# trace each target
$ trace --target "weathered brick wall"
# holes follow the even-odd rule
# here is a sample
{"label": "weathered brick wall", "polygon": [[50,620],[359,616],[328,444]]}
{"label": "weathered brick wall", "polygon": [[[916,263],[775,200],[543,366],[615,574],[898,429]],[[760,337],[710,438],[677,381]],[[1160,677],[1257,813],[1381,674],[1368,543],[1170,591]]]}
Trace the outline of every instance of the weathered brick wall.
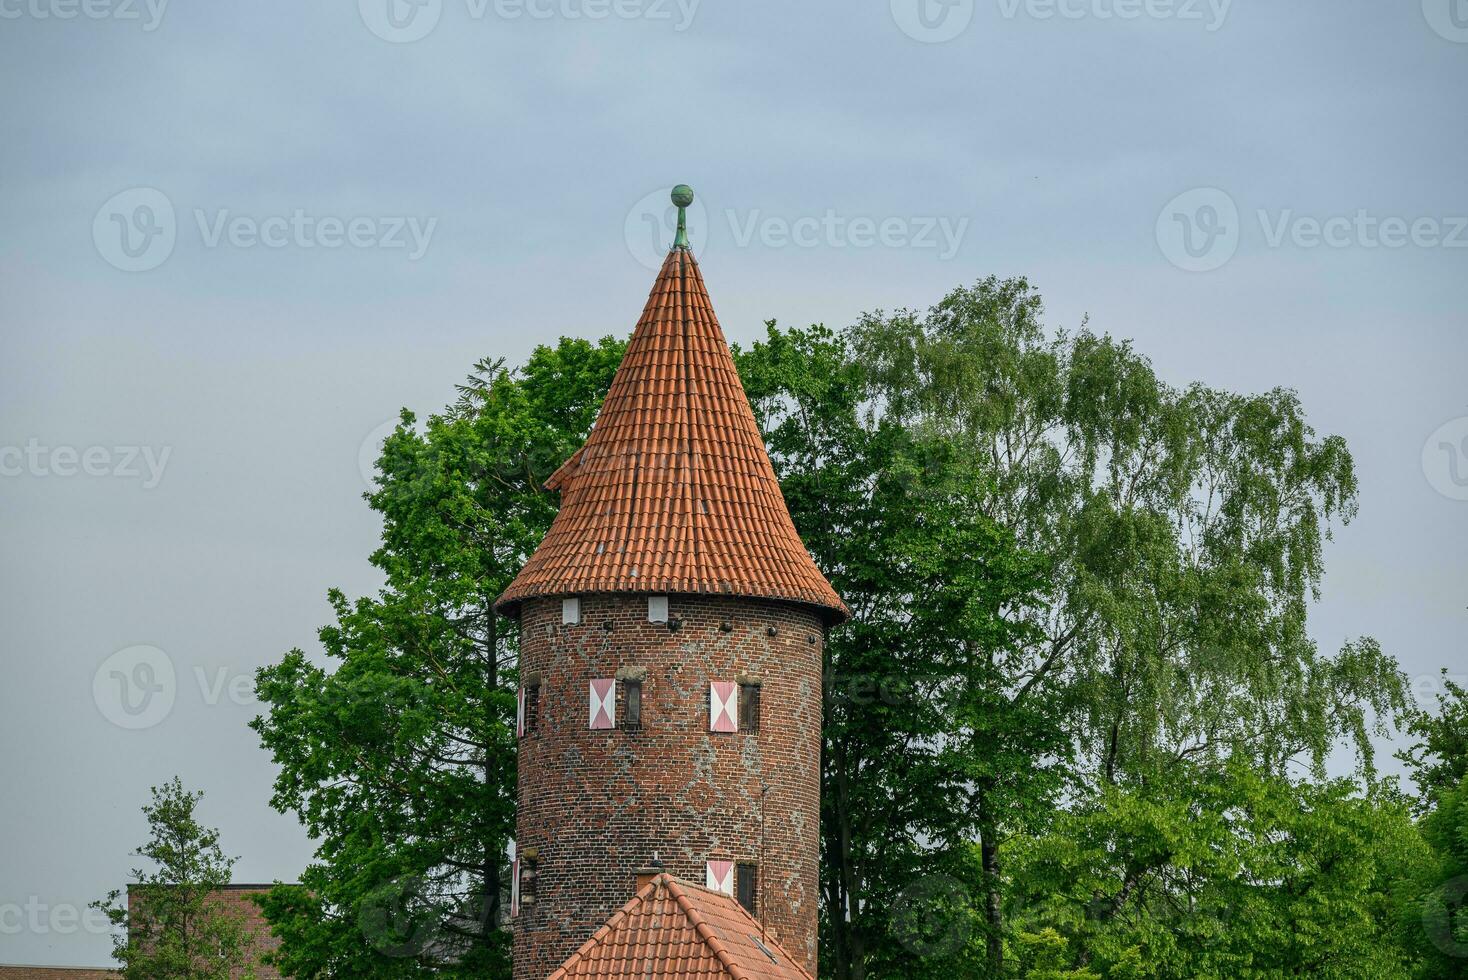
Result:
{"label": "weathered brick wall", "polygon": [[[591,595],[581,597],[581,624],[562,626],[560,599],[527,600],[521,611],[521,676],[541,681],[540,726],[520,740],[517,845],[539,849],[536,902],[522,907],[515,929],[516,980],[542,980],[632,896],[636,870],[657,855],[670,873],[702,884],[710,856],[759,865],[759,912],[771,933],[814,974],[816,961],[822,627],[817,614],[803,607],[759,600],[672,595],[669,614],[682,622],[679,630],[648,621],[645,595]],[[588,691],[591,678],[612,678],[625,668],[644,668],[642,731],[589,730]],[[762,687],[759,733],[709,732],[709,682],[738,680],[741,676],[758,678]],[[617,685],[617,723],[624,717],[624,687]],[[764,824],[761,844],[761,783],[765,783]]]}
{"label": "weathered brick wall", "polygon": [[[231,884],[213,893],[210,898],[210,905],[241,920],[246,927],[254,932],[254,941],[252,949],[255,960],[253,964],[254,976],[259,980],[278,980],[281,975],[277,970],[258,961],[260,956],[279,947],[279,940],[273,936],[260,908],[252,901],[252,896],[269,891],[272,885]],[[128,901],[130,910],[144,898],[144,893],[135,886],[128,888]],[[244,971],[235,969],[232,975],[241,976]]]}
{"label": "weathered brick wall", "polygon": [[0,980],[117,980],[119,974],[112,970],[101,969],[43,966],[26,966],[0,965]]}

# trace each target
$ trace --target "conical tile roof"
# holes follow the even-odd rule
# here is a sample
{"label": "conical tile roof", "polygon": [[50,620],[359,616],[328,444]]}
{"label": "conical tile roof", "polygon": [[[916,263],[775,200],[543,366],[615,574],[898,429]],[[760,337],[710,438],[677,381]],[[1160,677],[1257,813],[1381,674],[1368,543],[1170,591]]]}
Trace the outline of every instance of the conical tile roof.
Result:
{"label": "conical tile roof", "polygon": [[814,980],[761,926],[732,898],[663,874],[647,883],[547,980]]}
{"label": "conical tile roof", "polygon": [[792,523],[755,420],[692,253],[679,246],[666,258],[587,442],[545,484],[561,494],[561,508],[545,538],[496,606],[510,616],[526,598],[601,592],[718,594],[779,599],[818,607],[831,622],[845,620],[850,613],[815,564]]}

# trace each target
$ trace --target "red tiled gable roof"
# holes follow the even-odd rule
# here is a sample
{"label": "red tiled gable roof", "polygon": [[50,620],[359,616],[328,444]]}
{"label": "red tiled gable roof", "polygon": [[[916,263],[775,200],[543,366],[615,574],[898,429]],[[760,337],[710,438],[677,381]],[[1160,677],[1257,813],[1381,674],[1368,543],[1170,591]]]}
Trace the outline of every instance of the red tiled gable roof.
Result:
{"label": "red tiled gable roof", "polygon": [[545,484],[562,495],[560,510],[543,541],[496,605],[511,616],[525,598],[597,592],[725,594],[786,600],[818,607],[833,621],[844,621],[850,613],[817,567],[796,532],[695,259],[687,249],[674,248],[663,265],[593,429],[585,444]]}
{"label": "red tiled gable roof", "polygon": [[646,885],[557,970],[547,980],[766,980],[815,980],[771,938],[761,936],[760,925],[734,899],[662,873]]}

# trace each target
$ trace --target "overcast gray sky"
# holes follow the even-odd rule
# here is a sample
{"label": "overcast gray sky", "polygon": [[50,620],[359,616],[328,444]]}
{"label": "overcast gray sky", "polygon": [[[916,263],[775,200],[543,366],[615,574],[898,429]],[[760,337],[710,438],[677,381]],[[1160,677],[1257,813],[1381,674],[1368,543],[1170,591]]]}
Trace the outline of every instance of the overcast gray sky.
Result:
{"label": "overcast gray sky", "polygon": [[202,816],[220,827],[242,882],[295,877],[311,850],[295,821],[267,807],[273,769],[249,729],[251,672],[296,645],[313,651],[329,585],[366,593],[377,524],[363,502],[362,453],[401,406],[436,411],[477,357],[521,358],[534,343],[630,331],[649,288],[668,186],[686,180],[700,194],[693,235],[727,336],[748,342],[767,318],[844,325],[869,308],[927,307],[951,287],[990,274],[1028,276],[1046,296],[1049,323],[1131,337],[1167,379],[1249,391],[1296,387],[1318,431],[1345,436],[1361,470],[1361,517],[1337,535],[1313,629],[1322,647],[1373,634],[1428,688],[1439,665],[1463,669],[1468,575],[1468,126],[1468,0],[873,0],[845,4],[764,0],[254,0],[247,4],[145,0],[0,0],[0,373],[0,963],[105,964],[110,944],[76,912],[127,877],[147,787],[175,774],[208,794]]}

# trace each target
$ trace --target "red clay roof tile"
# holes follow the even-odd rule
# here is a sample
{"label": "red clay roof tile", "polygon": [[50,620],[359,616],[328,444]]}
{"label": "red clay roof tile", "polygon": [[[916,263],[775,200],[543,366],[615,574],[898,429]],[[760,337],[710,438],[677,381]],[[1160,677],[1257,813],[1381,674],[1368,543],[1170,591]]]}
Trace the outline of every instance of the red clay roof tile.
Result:
{"label": "red clay roof tile", "polygon": [[663,873],[647,884],[556,971],[547,980],[752,980],[815,980],[772,937],[762,935],[760,924],[732,898]]}
{"label": "red clay roof tile", "polygon": [[780,599],[818,607],[832,622],[847,619],[850,612],[816,566],[794,528],[732,358],[716,318],[696,261],[688,250],[675,247],[663,265],[587,443],[548,479],[546,486],[561,493],[561,509],[544,539],[495,607],[512,616],[525,598],[595,592],[723,594]]}

